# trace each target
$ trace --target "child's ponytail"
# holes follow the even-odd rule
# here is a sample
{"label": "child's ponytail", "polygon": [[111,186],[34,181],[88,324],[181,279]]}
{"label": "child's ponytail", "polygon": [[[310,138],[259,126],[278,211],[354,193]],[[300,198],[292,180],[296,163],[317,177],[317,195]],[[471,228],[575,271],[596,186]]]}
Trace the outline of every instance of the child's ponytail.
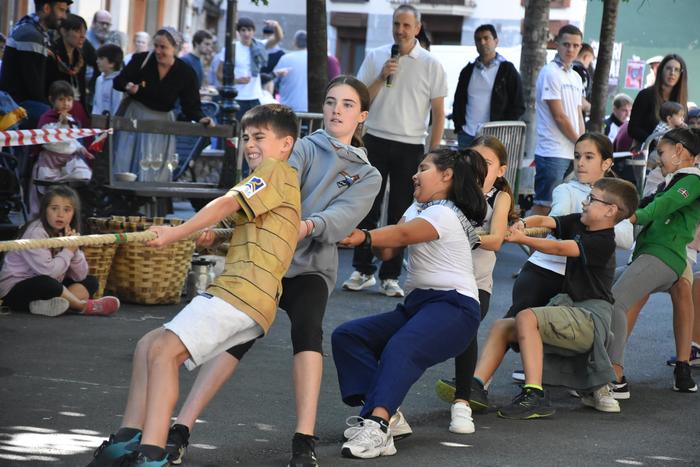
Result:
{"label": "child's ponytail", "polygon": [[463,213],[469,220],[477,224],[481,224],[486,216],[487,208],[482,189],[487,170],[485,161],[476,151],[469,149],[458,151],[446,149],[439,149],[431,152],[433,162],[441,172],[451,168],[453,172],[452,185],[447,196]]}

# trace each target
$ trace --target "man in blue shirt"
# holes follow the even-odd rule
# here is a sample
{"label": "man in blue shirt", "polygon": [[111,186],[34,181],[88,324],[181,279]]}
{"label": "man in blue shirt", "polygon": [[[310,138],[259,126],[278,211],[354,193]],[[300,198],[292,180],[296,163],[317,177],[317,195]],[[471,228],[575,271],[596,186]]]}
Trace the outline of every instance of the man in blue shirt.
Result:
{"label": "man in blue shirt", "polygon": [[203,80],[203,69],[201,60],[212,53],[213,43],[213,37],[207,30],[199,30],[194,35],[192,41],[193,46],[192,51],[180,58],[193,68],[198,79],[198,84],[201,88]]}

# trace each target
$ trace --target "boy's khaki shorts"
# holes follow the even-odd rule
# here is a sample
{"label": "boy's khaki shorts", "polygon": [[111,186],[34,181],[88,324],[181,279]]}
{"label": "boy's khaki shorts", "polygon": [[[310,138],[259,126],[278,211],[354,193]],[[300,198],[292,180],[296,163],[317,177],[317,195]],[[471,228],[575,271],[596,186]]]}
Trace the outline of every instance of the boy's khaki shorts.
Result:
{"label": "boy's khaki shorts", "polygon": [[531,308],[538,321],[539,333],[544,344],[566,349],[578,353],[584,353],[590,350],[593,344],[595,328],[591,314],[579,307],[559,305]]}

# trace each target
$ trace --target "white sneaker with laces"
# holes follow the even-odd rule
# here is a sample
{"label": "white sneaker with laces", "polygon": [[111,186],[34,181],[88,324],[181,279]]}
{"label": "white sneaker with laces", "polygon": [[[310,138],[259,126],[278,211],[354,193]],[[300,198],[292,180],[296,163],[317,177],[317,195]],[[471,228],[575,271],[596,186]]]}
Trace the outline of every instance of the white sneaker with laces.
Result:
{"label": "white sneaker with laces", "polygon": [[475,432],[475,426],[473,421],[471,408],[466,404],[462,402],[456,402],[451,407],[451,421],[449,427],[449,432],[460,434],[469,434]]}
{"label": "white sneaker with laces", "polygon": [[343,444],[341,450],[342,456],[353,458],[362,458],[366,459],[397,454],[390,431],[385,433],[381,428],[380,424],[373,420],[367,419],[363,419],[361,429],[356,431],[353,437]]}
{"label": "white sneaker with laces", "polygon": [[381,283],[381,287],[382,291],[386,296],[393,297],[404,297],[404,293],[403,289],[399,285],[398,279],[384,279]]}
{"label": "white sneaker with laces", "polygon": [[354,271],[351,275],[343,284],[343,289],[354,291],[359,291],[373,286],[377,283],[374,275],[369,275],[363,274],[358,271]]}
{"label": "white sneaker with laces", "polygon": [[[404,416],[398,409],[395,414],[389,419],[389,426],[394,442],[412,435],[412,430]],[[363,418],[359,416],[351,416],[346,420],[346,424],[349,426],[344,432],[343,436],[346,441],[350,439],[362,429]]]}
{"label": "white sneaker with laces", "polygon": [[33,314],[54,317],[64,314],[68,310],[70,305],[67,299],[60,297],[55,297],[47,300],[36,300],[29,303],[29,311]]}
{"label": "white sneaker with laces", "polygon": [[606,384],[592,393],[582,395],[581,400],[584,405],[591,407],[599,411],[611,413],[620,413],[620,406],[618,401],[614,397],[611,385],[610,384]]}

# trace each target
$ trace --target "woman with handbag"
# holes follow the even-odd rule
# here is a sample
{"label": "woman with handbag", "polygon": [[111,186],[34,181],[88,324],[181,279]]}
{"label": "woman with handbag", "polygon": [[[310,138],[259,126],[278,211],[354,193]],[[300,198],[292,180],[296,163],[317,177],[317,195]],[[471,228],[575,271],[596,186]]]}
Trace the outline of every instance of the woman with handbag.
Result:
{"label": "woman with handbag", "polygon": [[[175,121],[174,109],[179,98],[182,111],[188,119],[196,121],[206,126],[214,125],[213,120],[202,113],[196,75],[190,67],[176,56],[182,42],[182,37],[178,31],[170,27],[165,27],[156,32],[153,41],[153,51],[134,54],[130,62],[114,80],[114,88],[126,94],[116,115],[139,120],[150,120]],[[167,155],[175,152],[175,135],[125,132],[116,135],[113,166],[114,172],[127,172],[138,173],[140,160],[143,155]],[[155,181],[170,181],[158,179],[157,175]]]}

